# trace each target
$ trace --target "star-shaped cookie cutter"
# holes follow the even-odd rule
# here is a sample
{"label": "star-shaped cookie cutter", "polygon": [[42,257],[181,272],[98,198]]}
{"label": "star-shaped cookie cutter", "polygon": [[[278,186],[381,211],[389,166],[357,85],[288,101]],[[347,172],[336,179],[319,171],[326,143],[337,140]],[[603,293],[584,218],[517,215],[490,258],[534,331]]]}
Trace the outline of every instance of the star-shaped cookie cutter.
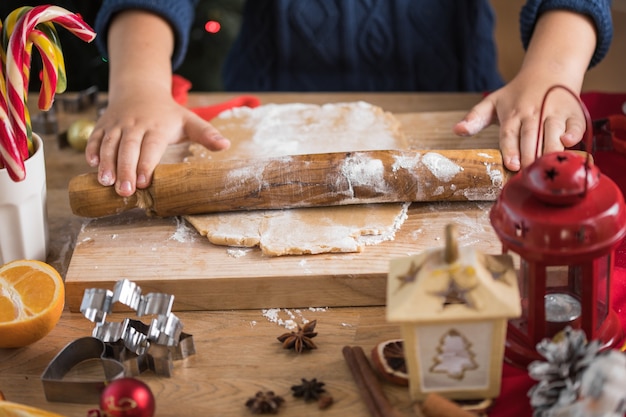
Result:
{"label": "star-shaped cookie cutter", "polygon": [[[174,299],[173,295],[161,293],[150,293],[142,295],[140,286],[126,278],[116,282],[112,291],[107,289],[97,288],[86,289],[81,304],[80,310],[86,318],[95,323],[92,336],[112,346],[116,357],[124,363],[127,370],[127,375],[136,375],[146,370],[153,370],[157,375],[171,376],[174,360],[182,359],[195,353],[192,335],[182,332],[183,326],[179,318],[171,312]],[[153,316],[149,325],[139,320],[126,318],[119,322],[106,321],[107,317],[112,311],[117,302],[136,312],[137,317]]]}

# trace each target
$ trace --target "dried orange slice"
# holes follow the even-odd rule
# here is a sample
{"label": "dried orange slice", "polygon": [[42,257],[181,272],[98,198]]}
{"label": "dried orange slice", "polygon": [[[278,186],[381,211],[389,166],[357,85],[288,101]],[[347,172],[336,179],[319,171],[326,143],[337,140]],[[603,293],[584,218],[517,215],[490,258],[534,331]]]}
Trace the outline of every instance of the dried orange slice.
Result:
{"label": "dried orange slice", "polygon": [[54,268],[46,263],[34,260],[18,260],[6,264],[0,268],[0,348],[9,348],[22,347],[33,343],[47,335],[55,326],[60,318],[64,306],[65,290],[62,278]]}
{"label": "dried orange slice", "polygon": [[380,374],[384,378],[392,383],[405,386],[408,385],[409,380],[407,372],[402,339],[386,340],[378,344],[372,349],[371,356],[374,367]]}
{"label": "dried orange slice", "polygon": [[62,415],[37,408],[32,407],[12,402],[0,400],[0,416],[5,417],[63,417]]}

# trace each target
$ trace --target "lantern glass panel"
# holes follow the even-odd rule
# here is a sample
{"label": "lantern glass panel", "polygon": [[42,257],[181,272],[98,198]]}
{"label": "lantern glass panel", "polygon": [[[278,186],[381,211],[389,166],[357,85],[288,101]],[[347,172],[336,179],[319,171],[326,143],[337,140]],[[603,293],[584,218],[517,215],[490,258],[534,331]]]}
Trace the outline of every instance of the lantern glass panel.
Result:
{"label": "lantern glass panel", "polygon": [[546,283],[545,306],[546,336],[551,337],[563,329],[567,326],[575,328],[579,328],[581,324],[582,307],[580,294],[582,275],[582,268],[575,266],[551,266],[546,268]]}
{"label": "lantern glass panel", "polygon": [[597,316],[598,320],[596,321],[597,329],[601,327],[608,315],[609,307],[610,285],[609,272],[610,274],[611,257],[610,255],[606,255],[595,260],[594,265],[595,270],[594,273],[597,278],[596,306],[597,310]]}
{"label": "lantern glass panel", "polygon": [[546,293],[557,292],[575,293],[575,289],[572,278],[578,273],[573,273],[569,266],[557,265],[559,266],[546,266]]}

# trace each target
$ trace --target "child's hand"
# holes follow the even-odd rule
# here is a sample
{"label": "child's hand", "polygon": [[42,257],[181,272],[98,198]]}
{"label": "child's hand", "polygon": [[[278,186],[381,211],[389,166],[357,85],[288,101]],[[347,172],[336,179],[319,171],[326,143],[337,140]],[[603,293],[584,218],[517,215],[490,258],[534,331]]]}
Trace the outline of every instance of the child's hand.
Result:
{"label": "child's hand", "polygon": [[85,152],[87,162],[93,167],[98,166],[98,178],[100,183],[106,186],[115,185],[116,192],[121,196],[131,196],[137,188],[141,189],[150,186],[153,173],[168,145],[187,139],[201,144],[214,151],[227,149],[231,144],[209,123],[174,101],[169,90],[165,87],[163,92],[142,88],[140,94],[136,91],[130,91],[126,94],[118,93],[115,100],[110,102],[105,112],[98,121],[89,139]]}
{"label": "child's hand", "polygon": [[[543,120],[539,120],[542,102],[547,91],[556,84],[566,86],[576,94],[580,92],[585,74],[596,46],[595,26],[588,16],[565,10],[552,10],[542,14],[537,22],[520,70],[510,83],[486,97],[470,111],[466,117],[453,128],[454,132],[460,135],[473,135],[492,123],[500,123],[499,143],[505,167],[514,172],[531,164],[539,155],[573,146],[581,140],[585,132],[586,122],[578,101],[565,89],[555,89],[550,92],[544,109]],[[542,123],[542,143],[537,143],[539,124]]]}
{"label": "child's hand", "polygon": [[586,129],[584,116],[577,100],[564,89],[554,89],[549,94],[544,108],[542,132],[543,143],[537,147],[537,136],[540,125],[539,120],[542,100],[551,85],[548,81],[544,83],[537,77],[525,81],[519,77],[504,87],[487,96],[470,111],[461,122],[457,123],[453,129],[456,134],[464,136],[474,135],[490,124],[495,123],[500,124],[499,143],[505,167],[514,172],[531,164],[541,154],[560,150],[576,145],[582,138]]}

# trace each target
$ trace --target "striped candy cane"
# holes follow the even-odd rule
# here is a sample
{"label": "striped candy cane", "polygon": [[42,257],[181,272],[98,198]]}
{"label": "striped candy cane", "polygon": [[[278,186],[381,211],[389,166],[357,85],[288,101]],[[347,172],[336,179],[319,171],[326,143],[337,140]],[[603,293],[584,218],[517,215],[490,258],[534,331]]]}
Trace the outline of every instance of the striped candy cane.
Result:
{"label": "striped candy cane", "polygon": [[22,181],[25,177],[25,170],[24,163],[16,144],[14,132],[8,116],[8,108],[6,99],[4,78],[0,67],[0,168],[6,168],[10,177],[15,181]]}
{"label": "striped candy cane", "polygon": [[[4,60],[6,56],[3,48],[0,48],[0,61],[2,61],[2,65],[0,65],[0,168],[6,168],[10,177],[15,181],[19,181],[25,179],[25,170],[23,161],[17,148],[12,127],[8,115],[8,107],[6,99],[6,88],[4,72]],[[0,29],[3,29],[1,20],[0,22]]]}
{"label": "striped candy cane", "polygon": [[[27,118],[26,96],[30,63],[30,51],[34,40],[39,42],[38,48],[43,47],[45,42],[41,37],[41,31],[30,37],[38,24],[49,22],[54,22],[65,28],[83,41],[90,42],[95,38],[95,33],[78,15],[74,14],[63,8],[56,6],[45,5],[35,7],[25,12],[15,24],[14,29],[9,38],[6,54],[6,91],[9,119],[15,133],[15,139],[18,149],[23,160],[27,159],[29,155],[28,147],[30,135],[29,125]],[[48,88],[52,88],[52,73],[57,70],[52,68],[58,66],[58,57],[47,55],[44,59],[44,66],[47,70],[50,81]],[[44,104],[52,102],[53,92],[43,99]]]}
{"label": "striped candy cane", "polygon": [[38,103],[38,108],[43,111],[49,110],[52,105],[55,93],[58,92],[57,83],[59,72],[59,51],[48,37],[42,32],[35,29],[29,34],[29,41],[36,46],[40,53],[42,60],[43,67],[41,85]]}

